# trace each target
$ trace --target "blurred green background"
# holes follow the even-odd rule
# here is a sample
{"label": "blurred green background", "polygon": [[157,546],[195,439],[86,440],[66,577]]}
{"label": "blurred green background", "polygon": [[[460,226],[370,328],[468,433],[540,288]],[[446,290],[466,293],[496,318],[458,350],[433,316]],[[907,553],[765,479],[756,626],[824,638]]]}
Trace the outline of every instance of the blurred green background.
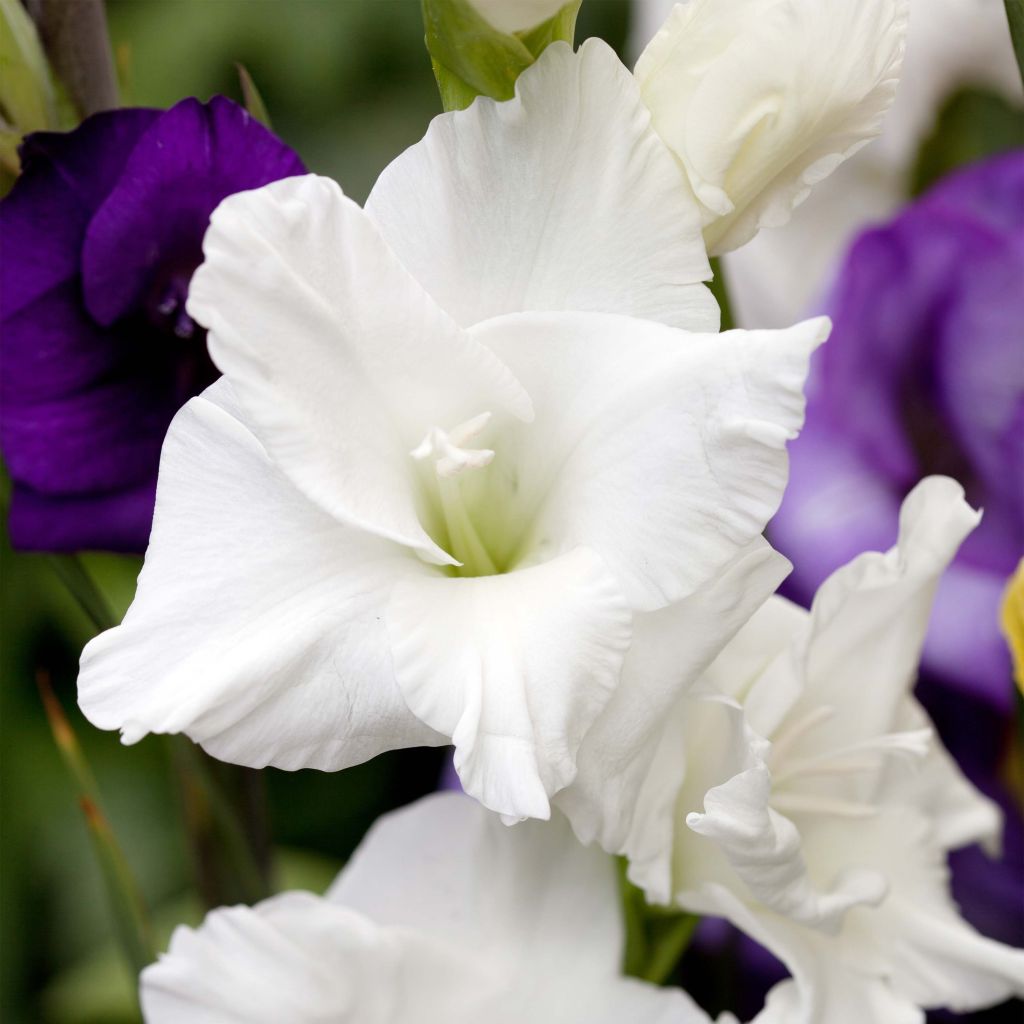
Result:
{"label": "blurred green background", "polygon": [[[166,740],[153,736],[130,748],[87,724],[74,706],[78,652],[93,633],[92,625],[60,583],[47,556],[12,554],[4,536],[0,541],[0,721],[3,731],[0,795],[0,1015],[5,1024],[111,1024],[138,1019],[132,1005],[134,980],[118,954],[102,882],[72,787],[47,725],[34,676],[46,670],[95,772],[109,817],[155,914],[161,949],[174,923],[200,920],[189,852],[182,834],[180,798],[171,774]],[[420,138],[441,106],[424,46],[419,0],[108,0],[108,16],[126,104],[167,107],[186,96],[240,95],[235,62],[245,64],[263,96],[277,133],[302,155],[310,169],[336,178],[353,198],[363,201],[378,174],[393,157]],[[266,772],[269,823],[275,845],[274,882],[280,887],[323,889],[379,813],[435,789],[445,754],[440,749],[396,752],[340,774]],[[590,0],[581,14],[578,38],[599,34],[621,51],[629,14],[626,0]],[[139,562],[110,556],[88,556],[87,561],[119,615],[130,601]]]}

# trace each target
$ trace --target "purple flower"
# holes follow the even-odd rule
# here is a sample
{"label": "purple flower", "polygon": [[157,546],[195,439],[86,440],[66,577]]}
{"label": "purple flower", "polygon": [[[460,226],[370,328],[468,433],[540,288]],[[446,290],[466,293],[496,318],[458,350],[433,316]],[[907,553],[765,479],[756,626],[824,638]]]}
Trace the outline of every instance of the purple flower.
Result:
{"label": "purple flower", "polygon": [[794,595],[806,599],[827,575],[861,551],[891,546],[900,500],[922,475],[940,472],[957,478],[985,515],[940,586],[924,654],[926,672],[1007,712],[1014,695],[1008,653],[997,624],[1002,590],[1024,549],[1024,150],[975,165],[944,181],[888,224],[862,234],[850,250],[830,302],[835,327],[829,343],[818,353],[804,434],[791,449],[791,484],[771,532],[776,545],[794,561]]}
{"label": "purple flower", "polygon": [[94,115],[70,133],[40,133],[28,136],[21,150],[23,173],[0,208],[4,255],[0,270],[0,359],[0,443],[13,484],[9,528],[15,547],[59,551],[93,548],[126,551],[144,551],[149,535],[159,454],[164,435],[176,409],[217,377],[206,350],[205,334],[184,312],[191,273],[202,260],[201,243],[211,212],[225,196],[305,171],[297,155],[235,103],[218,96],[206,105],[189,98],[169,110],[127,109]]}

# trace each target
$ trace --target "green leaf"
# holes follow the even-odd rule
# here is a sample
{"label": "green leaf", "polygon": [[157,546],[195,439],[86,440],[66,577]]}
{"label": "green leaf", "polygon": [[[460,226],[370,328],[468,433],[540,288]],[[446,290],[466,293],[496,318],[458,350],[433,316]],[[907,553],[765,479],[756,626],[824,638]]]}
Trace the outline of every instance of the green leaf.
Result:
{"label": "green leaf", "polygon": [[542,51],[552,42],[564,41],[572,45],[574,41],[576,21],[582,0],[571,0],[549,20],[529,30],[516,34],[535,58],[539,57]]}
{"label": "green leaf", "polygon": [[1022,81],[1024,81],[1024,0],[1004,0],[1012,43]]}
{"label": "green leaf", "polygon": [[911,194],[918,195],[959,167],[1024,145],[1024,112],[997,94],[979,89],[966,89],[955,93],[942,108],[932,134],[924,140],[918,154],[911,181]]}
{"label": "green leaf", "polygon": [[54,92],[46,59],[34,24],[19,0],[0,0],[0,107],[4,121],[21,133],[57,127]]}
{"label": "green leaf", "polygon": [[104,878],[119,938],[127,961],[136,974],[156,958],[149,916],[133,873],[101,805],[97,786],[91,768],[52,688],[47,674],[40,670],[37,676],[37,682],[54,741],[63,759],[76,789],[78,801]]}
{"label": "green leaf", "polygon": [[249,114],[269,129],[272,128],[271,120],[264,102],[249,72],[243,64],[236,62],[236,68],[239,78],[244,105]]}

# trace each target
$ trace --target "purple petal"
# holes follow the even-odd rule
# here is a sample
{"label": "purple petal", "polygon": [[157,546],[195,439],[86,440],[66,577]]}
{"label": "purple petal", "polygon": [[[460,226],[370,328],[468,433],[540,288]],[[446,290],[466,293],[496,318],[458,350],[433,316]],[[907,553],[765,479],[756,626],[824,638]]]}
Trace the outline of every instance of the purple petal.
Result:
{"label": "purple petal", "polygon": [[155,372],[152,366],[139,367],[125,354],[134,339],[96,326],[81,310],[75,281],[54,288],[4,322],[4,371],[0,392],[0,440],[12,479],[34,490],[53,494],[111,490],[144,481],[154,474],[163,437],[179,403],[166,373]]}
{"label": "purple petal", "polygon": [[942,677],[949,684],[968,694],[986,701],[1008,714],[1014,706],[1014,691],[1008,647],[999,627],[999,615],[1007,578],[972,567],[957,559],[940,580],[933,608],[922,659],[923,668]]}
{"label": "purple petal", "polygon": [[185,283],[201,259],[201,244],[210,216],[223,197],[305,171],[296,154],[237,104],[217,96],[206,106],[193,99],[182,101],[156,121],[142,137],[129,158],[117,184],[89,225],[83,251],[82,270],[86,307],[98,322],[109,325],[151,298],[159,304],[160,296],[151,295],[165,275],[182,275]]}
{"label": "purple petal", "polygon": [[9,518],[9,530],[12,544],[16,549],[61,552],[85,550],[103,550],[130,553],[144,552],[148,541],[155,497],[156,480],[155,476],[134,486],[113,492],[72,496],[40,494],[18,484],[14,485]]}
{"label": "purple petal", "polygon": [[1015,152],[972,167],[944,181],[886,225],[866,232],[851,247],[829,304],[836,328],[816,360],[805,431],[791,449],[791,484],[770,532],[778,548],[795,563],[790,592],[806,601],[829,573],[864,549],[885,550],[894,540],[899,501],[919,477],[935,472],[955,477],[964,485],[971,503],[985,510],[981,525],[966,541],[939,592],[923,663],[950,684],[1007,712],[1011,698],[1008,656],[997,626],[998,602],[1006,579],[1024,548],[1024,287],[1024,152]]}
{"label": "purple petal", "polygon": [[785,588],[793,597],[808,604],[819,585],[838,568],[866,550],[887,550],[896,540],[900,501],[903,495],[864,458],[845,437],[818,425],[814,405],[810,407],[808,428],[790,447],[790,478],[782,506],[769,525],[769,536],[774,545],[794,562],[794,570]]}
{"label": "purple petal", "polygon": [[[96,114],[70,133],[37,133],[28,136],[21,148],[23,172],[0,206],[0,228],[7,257],[0,264],[0,314],[4,318],[33,302],[57,285],[77,276],[84,232],[92,215],[112,188],[134,144],[160,112],[143,108]],[[5,361],[10,358],[9,345],[4,344]]]}

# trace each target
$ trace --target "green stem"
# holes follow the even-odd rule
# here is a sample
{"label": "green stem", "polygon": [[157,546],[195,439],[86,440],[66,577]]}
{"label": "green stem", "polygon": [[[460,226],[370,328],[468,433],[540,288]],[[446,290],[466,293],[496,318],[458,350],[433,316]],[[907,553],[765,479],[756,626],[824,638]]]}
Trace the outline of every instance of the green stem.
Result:
{"label": "green stem", "polygon": [[1013,49],[1022,81],[1024,81],[1024,0],[1004,0]]}
{"label": "green stem", "polygon": [[664,984],[671,976],[688,946],[699,921],[699,916],[684,913],[671,915],[663,919],[654,918],[649,924],[651,935],[648,941],[648,958],[641,977],[655,984]]}
{"label": "green stem", "polygon": [[720,330],[724,332],[733,329],[736,325],[728,288],[720,257],[715,257],[710,260],[712,270],[714,275],[709,287],[720,308],[721,314],[721,323]]}
{"label": "green stem", "polygon": [[618,858],[619,885],[626,935],[623,969],[625,974],[660,985],[668,981],[679,963],[700,920],[698,916],[648,904],[642,891],[627,878],[628,863],[625,858]]}
{"label": "green stem", "polygon": [[45,50],[82,118],[97,112],[116,108],[119,104],[118,89],[103,0],[33,0],[29,7],[37,24]]}

